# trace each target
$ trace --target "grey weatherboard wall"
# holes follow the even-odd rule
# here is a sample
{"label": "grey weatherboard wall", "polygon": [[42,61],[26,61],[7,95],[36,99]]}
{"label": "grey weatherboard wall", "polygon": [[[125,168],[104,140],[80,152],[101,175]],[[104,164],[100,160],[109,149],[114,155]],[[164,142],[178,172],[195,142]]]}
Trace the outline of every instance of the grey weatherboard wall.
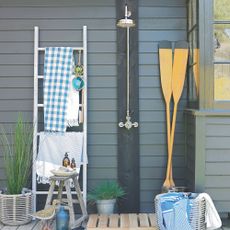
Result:
{"label": "grey weatherboard wall", "polygon": [[[33,26],[40,26],[40,46],[74,46],[80,44],[83,24],[88,26],[88,84],[89,88],[88,103],[88,153],[89,157],[88,174],[89,189],[104,179],[117,179],[117,113],[116,30],[116,11],[115,0],[65,0],[39,0],[34,1],[24,0],[0,0],[0,123],[11,124],[15,122],[18,110],[24,112],[32,121],[33,97]],[[139,0],[139,51],[140,137],[140,198],[141,202],[140,207],[141,211],[153,211],[153,197],[159,193],[164,179],[167,155],[166,142],[165,108],[160,85],[158,58],[158,41],[167,40],[173,41],[186,39],[186,0]],[[175,140],[174,163],[174,174],[177,185],[184,185],[185,158],[184,118],[183,111],[186,105],[186,95],[185,90],[179,106]],[[1,187],[4,183],[3,164],[0,164],[0,171]]]}
{"label": "grey weatherboard wall", "polygon": [[[140,87],[139,91],[140,99],[139,103],[140,109],[140,168],[141,210],[146,211],[153,209],[153,199],[160,191],[164,180],[166,167],[167,153],[165,111],[165,105],[161,90],[160,82],[158,56],[158,42],[162,40],[176,41],[179,40],[186,40],[186,1],[178,0],[154,0],[150,1],[144,0],[139,0],[139,83]],[[184,120],[183,111],[186,104],[186,89],[180,102],[176,129],[174,153],[173,161],[174,167],[174,178],[177,185],[184,185],[185,148],[184,127]]]}
{"label": "grey weatherboard wall", "polygon": [[219,212],[230,212],[230,203],[229,199],[230,187],[230,154],[229,156],[230,148],[230,116],[228,112],[223,112],[211,110],[207,111],[201,111],[191,110],[186,112],[187,127],[186,129],[188,168],[187,166],[188,185],[190,189],[199,192],[207,192],[212,198],[216,207]]}
{"label": "grey weatherboard wall", "polygon": [[[88,153],[89,157],[88,172],[88,178],[89,188],[94,186],[101,180],[106,178],[111,179],[117,179],[117,160],[116,156],[117,152],[117,120],[116,69],[116,19],[115,1],[101,0],[94,1],[86,0],[77,1],[71,0],[64,1],[60,0],[40,1],[15,1],[0,1],[0,88],[0,123],[4,123],[9,124],[15,122],[18,110],[24,112],[32,121],[33,98],[33,26],[40,26],[40,46],[75,46],[82,45],[82,25],[88,25],[88,84],[89,88],[88,93]],[[1,163],[1,180],[4,180],[3,167]]]}

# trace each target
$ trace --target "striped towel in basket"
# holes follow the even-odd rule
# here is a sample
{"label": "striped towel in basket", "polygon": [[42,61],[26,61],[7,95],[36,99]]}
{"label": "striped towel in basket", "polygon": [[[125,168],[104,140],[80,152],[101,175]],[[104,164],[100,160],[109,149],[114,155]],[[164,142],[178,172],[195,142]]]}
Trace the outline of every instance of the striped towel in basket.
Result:
{"label": "striped towel in basket", "polygon": [[70,47],[47,47],[45,50],[44,76],[44,81],[43,85],[44,89],[44,119],[45,131],[66,132],[67,120],[66,116],[67,114],[67,104],[69,93],[69,89],[72,72],[73,54],[73,49]]}

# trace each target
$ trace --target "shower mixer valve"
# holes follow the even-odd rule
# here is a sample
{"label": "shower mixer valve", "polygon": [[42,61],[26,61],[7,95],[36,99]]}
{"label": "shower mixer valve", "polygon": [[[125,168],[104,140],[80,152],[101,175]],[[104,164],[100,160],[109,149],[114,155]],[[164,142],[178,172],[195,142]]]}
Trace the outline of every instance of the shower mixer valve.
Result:
{"label": "shower mixer valve", "polygon": [[138,126],[138,122],[131,123],[133,122],[131,122],[131,118],[128,113],[126,116],[126,122],[125,123],[123,122],[119,122],[119,127],[124,127],[129,130],[130,129],[133,127],[137,128]]}

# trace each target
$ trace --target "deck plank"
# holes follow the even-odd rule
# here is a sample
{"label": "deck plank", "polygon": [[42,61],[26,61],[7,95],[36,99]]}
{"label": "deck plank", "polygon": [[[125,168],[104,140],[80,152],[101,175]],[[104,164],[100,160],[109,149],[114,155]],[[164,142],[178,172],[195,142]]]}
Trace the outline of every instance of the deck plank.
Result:
{"label": "deck plank", "polygon": [[[36,222],[32,228],[29,230],[41,230],[44,225],[45,222],[43,221],[36,221]],[[49,222],[48,223],[51,228],[52,229],[56,229],[56,222],[54,218],[53,220],[49,220]],[[22,230],[24,230],[23,227]]]}
{"label": "deck plank", "polygon": [[146,214],[139,214],[140,227],[149,227],[148,215]]}
{"label": "deck plank", "polygon": [[4,230],[14,230],[18,229],[18,226],[5,226],[1,229]]}
{"label": "deck plank", "polygon": [[132,228],[137,228],[138,226],[138,221],[137,214],[128,214],[129,216],[129,226]]}
{"label": "deck plank", "polygon": [[93,214],[89,216],[89,220],[87,224],[87,227],[90,228],[95,228],[97,225],[98,215],[97,214]]}
{"label": "deck plank", "polygon": [[37,221],[33,221],[28,224],[19,226],[17,230],[30,230],[34,228],[34,227],[37,223]]}
{"label": "deck plank", "polygon": [[51,223],[52,228],[50,229],[56,229],[56,221],[53,221],[52,225]]}
{"label": "deck plank", "polygon": [[156,227],[157,226],[157,222],[156,215],[154,214],[150,214],[148,215],[149,217],[150,223],[152,227]]}
{"label": "deck plank", "polygon": [[129,218],[128,214],[120,214],[120,227],[123,228],[128,228],[129,226]]}
{"label": "deck plank", "polygon": [[[30,223],[25,225],[15,226],[3,225],[0,221],[0,230],[41,230],[44,224],[42,221],[40,221],[34,220],[36,221],[31,221]],[[53,221],[49,221],[51,228],[52,229],[56,229],[56,223],[54,219]]]}
{"label": "deck plank", "polygon": [[119,224],[119,215],[117,214],[112,214],[111,216],[110,214],[109,221],[109,228],[118,228]]}
{"label": "deck plank", "polygon": [[107,228],[108,224],[108,215],[101,215],[99,216],[98,227],[101,228]]}
{"label": "deck plank", "polygon": [[4,226],[0,221],[0,228],[1,230]]}
{"label": "deck plank", "polygon": [[41,230],[44,224],[43,225],[42,221],[38,221],[35,226],[34,226],[32,230]]}

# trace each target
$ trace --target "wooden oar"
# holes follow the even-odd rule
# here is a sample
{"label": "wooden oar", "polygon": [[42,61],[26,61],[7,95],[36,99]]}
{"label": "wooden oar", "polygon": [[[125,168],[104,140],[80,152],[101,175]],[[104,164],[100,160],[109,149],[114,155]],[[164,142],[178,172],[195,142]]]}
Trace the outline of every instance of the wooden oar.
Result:
{"label": "wooden oar", "polygon": [[188,55],[188,43],[184,41],[179,41],[175,43],[174,58],[172,76],[172,92],[174,101],[174,105],[172,123],[171,134],[170,147],[170,151],[167,168],[167,177],[171,176],[170,175],[170,171],[172,166],[172,160],[173,148],[175,131],[176,121],[178,103],[180,99],[183,90],[186,72],[187,67]]}
{"label": "wooden oar", "polygon": [[[171,134],[170,109],[170,102],[172,94],[172,47],[171,42],[167,41],[163,41],[159,43],[159,52],[160,70],[160,74],[161,84],[163,95],[165,100],[166,108],[166,113],[167,133],[167,146],[168,156],[169,158],[170,148],[170,139]],[[172,178],[171,176],[167,178],[166,178],[163,185],[162,190],[168,189],[172,183],[173,185],[174,183]]]}

